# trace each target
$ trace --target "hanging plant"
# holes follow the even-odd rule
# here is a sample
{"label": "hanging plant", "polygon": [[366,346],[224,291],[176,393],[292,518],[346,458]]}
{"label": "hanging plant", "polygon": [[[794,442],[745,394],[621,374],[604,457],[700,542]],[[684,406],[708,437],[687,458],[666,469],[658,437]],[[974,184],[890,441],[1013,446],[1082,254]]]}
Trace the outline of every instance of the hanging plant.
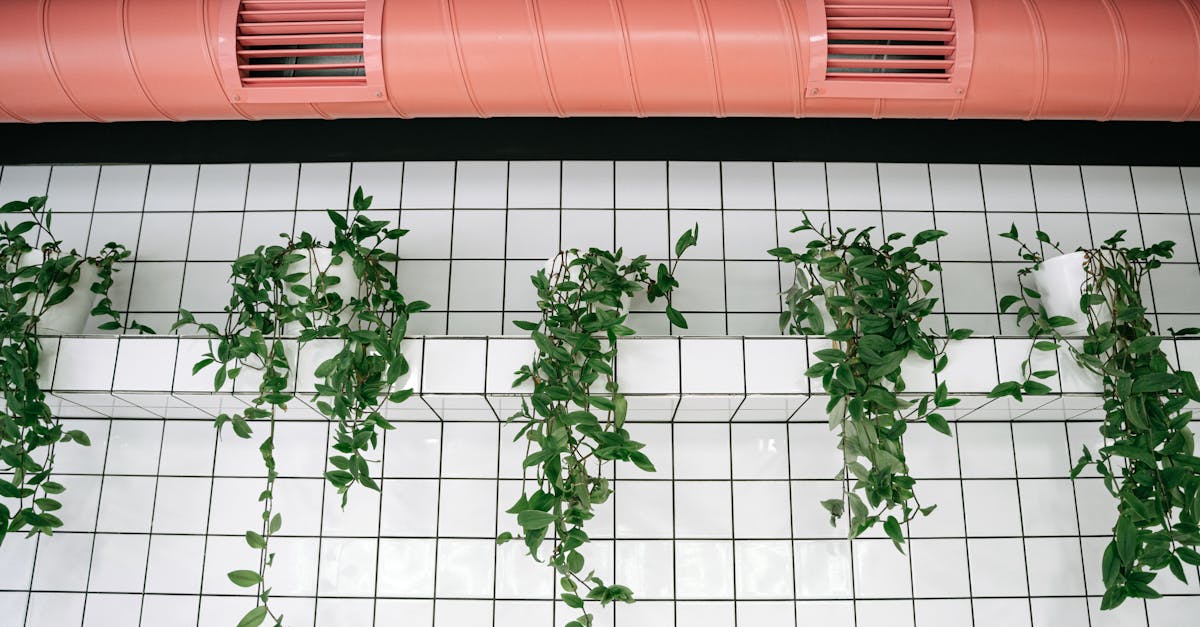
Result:
{"label": "hanging plant", "polygon": [[[28,535],[51,534],[64,523],[56,513],[63,507],[57,496],[66,489],[52,478],[57,444],[75,443],[87,446],[91,443],[85,431],[65,430],[47,402],[38,370],[44,347],[39,334],[81,334],[89,315],[105,319],[98,328],[111,332],[121,327],[109,293],[118,264],[131,254],[122,244],[106,243],[95,256],[85,256],[74,250],[64,251],[51,230],[52,218],[44,196],[6,203],[0,209],[0,214],[20,218],[0,224],[0,356],[3,362],[0,373],[5,406],[0,413],[0,460],[3,474],[12,477],[0,479],[0,544],[8,532],[25,531]],[[151,329],[135,322],[132,326],[139,331],[154,333]]]}
{"label": "hanging plant", "polygon": [[[240,622],[238,627],[256,627],[269,619],[273,625],[283,625],[283,616],[270,609],[270,589],[264,581],[276,555],[270,549],[271,538],[282,529],[283,517],[273,509],[276,476],[275,425],[294,401],[294,377],[316,377],[311,404],[335,426],[327,480],[341,494],[344,507],[354,484],[378,491],[380,486],[370,477],[369,454],[378,447],[380,431],[394,428],[382,413],[385,403],[402,403],[412,395],[411,388],[402,389],[410,368],[401,349],[409,316],[430,306],[422,301],[406,302],[397,287],[395,242],[407,232],[366,216],[372,200],[357,189],[350,218],[331,210],[327,212],[333,226],[333,240],[321,243],[306,231],[294,237],[282,233],[283,243],[261,246],[233,262],[231,274],[232,292],[223,329],[211,323],[197,323],[192,313],[183,310],[175,328],[192,324],[210,337],[210,350],[194,366],[193,373],[215,366],[214,389],[219,390],[253,370],[257,377],[257,395],[242,412],[218,415],[215,422],[218,429],[228,424],[239,438],[252,438],[252,422],[265,421],[267,433],[259,448],[266,472],[266,483],[259,499],[263,504],[260,527],[246,531],[246,543],[260,552],[257,567],[228,572],[229,579],[238,586],[257,589],[258,603]],[[312,351],[318,359],[305,357]]]}
{"label": "hanging plant", "polygon": [[[525,477],[520,498],[507,512],[515,515],[523,534],[502,533],[497,539],[498,544],[521,537],[535,559],[552,530],[552,547],[547,562],[558,572],[562,602],[582,613],[565,627],[591,627],[594,615],[585,610],[586,601],[597,601],[603,606],[614,601],[633,602],[633,592],[624,585],[607,584],[591,570],[587,572],[583,548],[590,539],[584,528],[594,514],[594,506],[606,502],[613,490],[602,474],[605,463],[629,462],[650,473],[656,469],[625,427],[628,403],[619,391],[614,370],[619,338],[636,332],[626,324],[625,299],[644,289],[650,303],[661,297],[667,299],[666,314],[672,324],[687,329],[685,318],[669,304],[672,291],[679,286],[673,274],[679,257],[698,241],[698,225],[681,236],[675,244],[675,260],[670,266],[659,264],[654,274],[644,255],[625,261],[622,252],[571,249],[558,253],[547,270],[539,270],[531,279],[538,292],[539,321],[515,321],[516,326],[530,332],[538,351],[531,364],[519,368],[514,387],[532,380],[533,390],[521,409],[507,420],[524,423],[515,439],[526,439]],[[532,471],[532,492],[527,486]]]}
{"label": "hanging plant", "polygon": [[[929,295],[934,285],[921,274],[941,271],[939,263],[923,258],[917,248],[946,236],[944,231],[928,230],[918,233],[907,246],[897,243],[907,236],[894,232],[879,246],[872,241],[873,228],[825,230],[814,226],[807,216],[792,232],[811,232],[814,237],[800,253],[784,247],[768,251],[783,262],[795,265],[795,282],[786,292],[780,323],[782,332],[800,335],[823,335],[833,341],[833,347],[816,351],[817,362],[805,374],[820,380],[829,398],[826,408],[832,430],[836,428],[845,463],[836,479],[843,482],[844,498],[822,501],[834,526],[849,508],[849,538],[855,538],[882,521],[885,532],[902,552],[903,525],[920,515],[929,515],[936,506],[922,507],[914,491],[915,480],[910,476],[902,439],[910,422],[924,422],[946,436],[952,433],[940,410],[960,402],[950,396],[944,381],[933,392],[914,400],[905,398],[906,385],[900,365],[912,354],[932,364],[932,371],[939,374],[947,365],[946,347],[949,341],[969,338],[971,330],[951,329],[943,339],[920,326],[932,313],[938,299]],[[826,331],[827,317],[832,323],[832,330]]]}
{"label": "hanging plant", "polygon": [[[1001,311],[1016,309],[1018,323],[1026,323],[1032,346],[1021,366],[1022,380],[1000,383],[990,394],[994,397],[1046,394],[1052,390],[1041,381],[1056,375],[1056,369],[1032,370],[1034,350],[1051,354],[1062,350],[1081,367],[1101,378],[1104,418],[1099,429],[1108,444],[1094,453],[1085,447],[1070,476],[1075,479],[1086,466],[1093,465],[1117,503],[1118,516],[1102,559],[1101,571],[1106,591],[1100,608],[1113,609],[1129,597],[1151,599],[1162,596],[1151,585],[1160,570],[1167,569],[1181,581],[1187,582],[1183,564],[1200,565],[1200,457],[1196,456],[1188,401],[1200,401],[1195,375],[1174,366],[1160,346],[1164,338],[1155,334],[1140,291],[1150,273],[1172,257],[1174,242],[1164,241],[1145,248],[1126,246],[1122,230],[1097,248],[1067,253],[1043,231],[1036,231],[1036,239],[1061,254],[1049,260],[1021,241],[1015,225],[1000,237],[1016,241],[1027,266],[1018,271],[1020,293],[1001,298]],[[1171,335],[1194,335],[1200,329],[1187,327]]]}

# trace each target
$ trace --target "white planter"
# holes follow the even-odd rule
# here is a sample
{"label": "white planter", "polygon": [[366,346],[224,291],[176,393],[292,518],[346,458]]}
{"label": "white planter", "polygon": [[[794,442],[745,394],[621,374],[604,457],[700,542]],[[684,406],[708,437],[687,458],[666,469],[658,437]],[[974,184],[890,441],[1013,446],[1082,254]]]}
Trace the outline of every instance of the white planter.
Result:
{"label": "white planter", "polygon": [[[40,317],[37,333],[51,335],[69,335],[82,333],[86,327],[87,321],[98,295],[91,291],[91,287],[99,278],[98,268],[90,263],[84,262],[80,267],[80,274],[76,283],[72,284],[74,291],[66,300],[51,307]],[[40,265],[44,257],[40,250],[28,253],[22,257],[22,265]],[[43,299],[38,298],[38,303]]]}
{"label": "white planter", "polygon": [[[1071,318],[1076,321],[1074,325],[1058,328],[1063,335],[1078,335],[1086,332],[1088,322],[1087,317],[1080,309],[1080,301],[1084,292],[1084,285],[1087,280],[1085,265],[1086,261],[1086,252],[1078,251],[1049,259],[1041,263],[1039,269],[1032,273],[1037,289],[1041,296],[1041,303],[1049,317],[1062,316]],[[1102,321],[1107,320],[1107,309],[1101,306],[1092,308],[1093,313]]]}
{"label": "white planter", "polygon": [[[361,284],[354,272],[352,262],[347,256],[343,255],[341,265],[332,265],[332,252],[326,248],[296,251],[306,258],[296,262],[289,269],[289,273],[305,272],[306,276],[299,283],[315,291],[316,277],[321,271],[325,271],[326,275],[336,277],[340,279],[339,283],[333,286],[330,291],[339,295],[345,303],[359,294]],[[288,323],[284,329],[284,333],[289,336],[298,335],[303,327],[298,323]]]}
{"label": "white planter", "polygon": [[[323,270],[327,276],[334,276],[340,279],[339,283],[331,287],[330,291],[339,295],[345,303],[359,295],[360,282],[353,269],[353,264],[347,256],[343,255],[341,264],[332,265],[333,254],[328,247],[296,251],[306,258],[296,262],[289,269],[290,273],[304,272],[307,276],[299,281],[303,285],[315,291],[316,276]],[[315,378],[313,373],[318,365],[339,351],[341,342],[337,341],[315,341],[307,344],[303,351],[299,350],[299,344],[295,342],[284,342],[284,351],[290,365],[299,389],[312,391]],[[303,330],[303,326],[297,322],[286,323],[283,332],[289,336],[296,336]]]}

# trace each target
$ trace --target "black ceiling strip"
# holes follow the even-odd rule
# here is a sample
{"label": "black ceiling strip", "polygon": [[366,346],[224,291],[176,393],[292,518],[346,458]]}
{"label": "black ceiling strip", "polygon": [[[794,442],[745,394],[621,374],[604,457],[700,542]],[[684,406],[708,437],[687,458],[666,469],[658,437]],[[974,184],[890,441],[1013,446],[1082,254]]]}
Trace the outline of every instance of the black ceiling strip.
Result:
{"label": "black ceiling strip", "polygon": [[501,118],[491,119],[213,121],[204,122],[0,124],[0,164],[61,163],[193,163],[499,159],[735,160],[1158,165],[1200,165],[1200,123],[1036,121],[705,118]]}

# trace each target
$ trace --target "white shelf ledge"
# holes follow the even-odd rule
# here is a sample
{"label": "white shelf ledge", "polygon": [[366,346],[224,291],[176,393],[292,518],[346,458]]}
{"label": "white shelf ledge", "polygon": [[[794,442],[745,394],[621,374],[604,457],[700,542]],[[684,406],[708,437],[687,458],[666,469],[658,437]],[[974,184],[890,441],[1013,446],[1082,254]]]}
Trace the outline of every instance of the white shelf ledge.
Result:
{"label": "white shelf ledge", "polygon": [[[825,400],[819,382],[804,377],[814,351],[829,347],[829,341],[815,337],[640,337],[621,339],[616,373],[623,393],[630,399],[630,421],[825,421]],[[59,416],[75,418],[125,417],[208,418],[238,408],[256,395],[252,371],[220,391],[213,391],[214,367],[192,375],[192,366],[208,348],[208,339],[171,336],[66,336],[44,338],[45,354],[40,370]],[[513,371],[532,360],[535,349],[531,339],[516,336],[466,337],[431,336],[408,339],[405,348],[412,370],[405,385],[416,392],[407,403],[384,408],[389,420],[436,420],[459,421],[504,420],[516,410],[529,387],[512,389]],[[1101,404],[1099,381],[1065,359],[1055,365],[1055,355],[1034,352],[1036,358],[1046,360],[1045,369],[1060,369],[1060,374],[1046,381],[1054,392],[1019,403],[1011,399],[991,400],[985,396],[1001,379],[1015,378],[1030,344],[1026,338],[983,337],[952,343],[948,370],[934,378],[925,362],[905,364],[909,395],[931,392],[942,379],[963,402],[944,413],[949,420],[1094,419]],[[309,402],[313,378],[301,376],[292,385],[300,401],[287,408],[283,420],[321,419]],[[1166,340],[1164,348],[1193,370],[1200,366],[1200,339]],[[328,348],[314,342],[303,348],[298,361],[314,368]]]}

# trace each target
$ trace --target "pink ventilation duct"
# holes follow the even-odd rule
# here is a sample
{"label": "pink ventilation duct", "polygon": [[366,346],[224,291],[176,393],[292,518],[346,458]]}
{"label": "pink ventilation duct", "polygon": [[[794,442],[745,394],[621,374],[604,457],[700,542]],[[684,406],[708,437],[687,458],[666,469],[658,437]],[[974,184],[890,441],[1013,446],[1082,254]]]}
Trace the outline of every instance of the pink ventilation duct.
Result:
{"label": "pink ventilation duct", "polygon": [[2,0],[0,10],[0,122],[317,118],[548,116],[716,116],[1195,120],[1200,100],[1200,0]]}

